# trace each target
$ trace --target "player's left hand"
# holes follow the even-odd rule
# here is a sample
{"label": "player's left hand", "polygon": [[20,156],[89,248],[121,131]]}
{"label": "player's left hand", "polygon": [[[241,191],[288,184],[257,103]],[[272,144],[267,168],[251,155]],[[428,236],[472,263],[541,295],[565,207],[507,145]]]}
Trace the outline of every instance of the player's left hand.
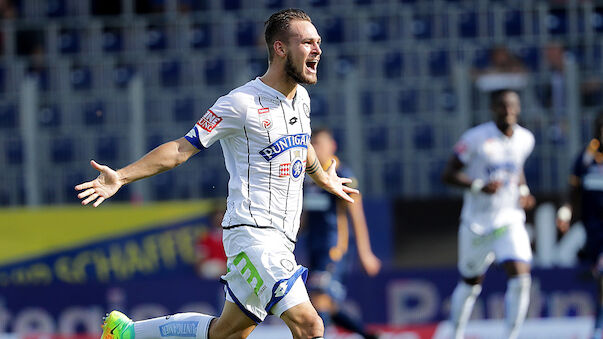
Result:
{"label": "player's left hand", "polygon": [[520,196],[519,201],[520,206],[524,209],[526,210],[530,210],[535,206],[536,202],[535,198],[533,195],[529,194],[528,195],[522,196]]}
{"label": "player's left hand", "polygon": [[372,277],[378,274],[381,268],[381,261],[371,252],[368,253],[360,255],[360,261],[361,263],[363,268],[367,274],[368,275]]}
{"label": "player's left hand", "polygon": [[329,192],[349,202],[353,203],[355,201],[348,195],[351,193],[359,193],[358,189],[354,189],[344,185],[353,181],[348,178],[341,178],[337,176],[336,169],[336,160],[332,159],[331,165],[329,167],[326,172],[327,174],[327,181],[324,185],[323,188]]}

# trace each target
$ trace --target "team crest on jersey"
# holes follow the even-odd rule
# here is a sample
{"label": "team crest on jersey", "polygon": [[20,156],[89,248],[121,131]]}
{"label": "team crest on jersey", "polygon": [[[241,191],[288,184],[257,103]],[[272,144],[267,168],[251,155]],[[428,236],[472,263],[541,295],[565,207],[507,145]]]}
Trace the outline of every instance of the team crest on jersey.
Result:
{"label": "team crest on jersey", "polygon": [[258,113],[260,122],[263,127],[267,130],[271,129],[273,125],[269,108],[265,107],[266,108],[262,108],[258,109]]}
{"label": "team crest on jersey", "polygon": [[307,118],[308,117],[309,119],[310,113],[310,108],[308,104],[304,102],[303,105],[303,110]]}
{"label": "team crest on jersey", "polygon": [[202,129],[208,132],[210,132],[223,120],[222,118],[218,116],[210,110],[208,110],[201,118],[196,124]]}
{"label": "team crest on jersey", "polygon": [[309,142],[310,136],[305,133],[300,133],[302,134],[286,135],[280,138],[274,142],[270,145],[259,151],[260,155],[262,155],[266,161],[270,161],[284,152],[293,148],[306,148]]}
{"label": "team crest on jersey", "polygon": [[294,180],[297,181],[301,176],[304,172],[305,162],[298,158],[291,163],[284,163],[279,165],[279,177],[289,177]]}

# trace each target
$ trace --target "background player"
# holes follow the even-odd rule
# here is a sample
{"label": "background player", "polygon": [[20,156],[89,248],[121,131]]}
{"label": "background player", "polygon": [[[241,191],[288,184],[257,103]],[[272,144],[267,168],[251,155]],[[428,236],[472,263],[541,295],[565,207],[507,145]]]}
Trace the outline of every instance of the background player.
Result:
{"label": "background player", "polygon": [[525,228],[525,209],[532,208],[536,202],[526,185],[523,167],[534,146],[534,138],[531,132],[517,124],[520,108],[520,100],[518,94],[511,90],[500,90],[491,93],[491,109],[493,113],[493,120],[470,129],[463,134],[454,149],[455,153],[448,162],[442,176],[445,183],[465,188],[458,244],[459,248],[458,267],[462,277],[453,293],[451,303],[451,320],[455,328],[455,338],[462,338],[475,301],[481,290],[481,283],[488,268],[495,260],[501,264],[509,277],[505,297],[508,338],[516,338],[527,312],[531,282],[530,271],[530,263],[532,256],[529,237]]}
{"label": "background player", "polygon": [[[376,338],[366,332],[361,322],[340,308],[338,304],[345,298],[345,288],[342,283],[341,277],[346,265],[345,261],[349,238],[348,225],[348,214],[351,219],[351,224],[354,230],[360,263],[369,276],[375,276],[381,268],[381,262],[372,251],[360,193],[350,195],[356,203],[350,203],[329,194],[308,179],[305,189],[303,228],[306,235],[310,272],[308,286],[312,303],[327,326],[331,320],[337,325],[346,329],[360,334],[367,338]],[[330,131],[324,128],[313,131],[311,142],[316,152],[317,157],[322,164],[329,163],[335,156],[337,145]],[[337,159],[338,165],[336,169],[338,175],[349,178],[354,178],[353,173]],[[357,189],[357,181],[353,179],[350,185]]]}
{"label": "background player", "polygon": [[581,252],[581,256],[587,264],[591,266],[593,275],[597,282],[598,295],[593,338],[598,339],[603,338],[603,278],[602,274],[603,270],[603,111],[600,111],[594,122],[594,137],[576,159],[569,180],[569,195],[570,201],[561,207],[557,214],[557,227],[564,234],[569,228],[574,213],[574,220],[582,220],[586,230],[587,236],[586,244]]}
{"label": "background player", "polygon": [[320,48],[321,39],[307,14],[300,10],[289,9],[275,13],[266,21],[265,34],[270,60],[267,72],[261,77],[251,81],[217,100],[185,137],[161,145],[137,161],[117,171],[92,161],[92,166],[102,173],[96,179],[76,186],[76,190],[84,190],[78,196],[84,205],[92,202],[95,207],[114,194],[125,184],[172,169],[203,149],[220,140],[230,178],[226,212],[222,223],[224,248],[228,259],[228,273],[222,277],[227,293],[224,308],[219,318],[199,313],[184,313],[142,321],[133,322],[124,315],[116,311],[110,313],[103,326],[103,338],[130,338],[143,339],[169,336],[176,338],[194,337],[203,339],[244,338],[271,312],[284,320],[295,338],[322,338],[324,330],[322,321],[311,304],[301,277],[306,275],[307,269],[297,264],[293,253],[301,212],[304,169],[321,187],[349,201],[354,201],[347,195],[358,191],[342,185],[352,180],[337,178],[334,162],[325,173],[309,141],[310,131],[310,103],[307,91],[300,84],[314,84],[317,80],[317,66],[322,52]]}

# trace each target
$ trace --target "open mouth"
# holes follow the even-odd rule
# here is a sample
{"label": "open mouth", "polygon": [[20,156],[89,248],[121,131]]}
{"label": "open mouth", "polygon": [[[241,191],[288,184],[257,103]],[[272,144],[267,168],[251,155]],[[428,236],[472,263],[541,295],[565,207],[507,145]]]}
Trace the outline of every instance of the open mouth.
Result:
{"label": "open mouth", "polygon": [[309,72],[314,73],[318,72],[317,71],[318,60],[314,60],[310,61],[307,61],[306,64],[306,68],[307,68]]}

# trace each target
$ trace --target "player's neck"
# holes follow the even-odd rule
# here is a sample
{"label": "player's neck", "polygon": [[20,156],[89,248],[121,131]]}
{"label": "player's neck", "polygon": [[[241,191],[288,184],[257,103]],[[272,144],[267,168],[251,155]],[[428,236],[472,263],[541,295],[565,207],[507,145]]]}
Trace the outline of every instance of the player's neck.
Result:
{"label": "player's neck", "polygon": [[503,125],[496,123],[495,123],[500,132],[507,137],[511,137],[513,134],[514,129],[512,125],[503,124]]}
{"label": "player's neck", "polygon": [[288,76],[284,70],[278,70],[270,66],[267,71],[260,79],[263,83],[271,87],[284,95],[288,99],[293,99],[295,96],[297,88],[297,83],[292,79]]}

